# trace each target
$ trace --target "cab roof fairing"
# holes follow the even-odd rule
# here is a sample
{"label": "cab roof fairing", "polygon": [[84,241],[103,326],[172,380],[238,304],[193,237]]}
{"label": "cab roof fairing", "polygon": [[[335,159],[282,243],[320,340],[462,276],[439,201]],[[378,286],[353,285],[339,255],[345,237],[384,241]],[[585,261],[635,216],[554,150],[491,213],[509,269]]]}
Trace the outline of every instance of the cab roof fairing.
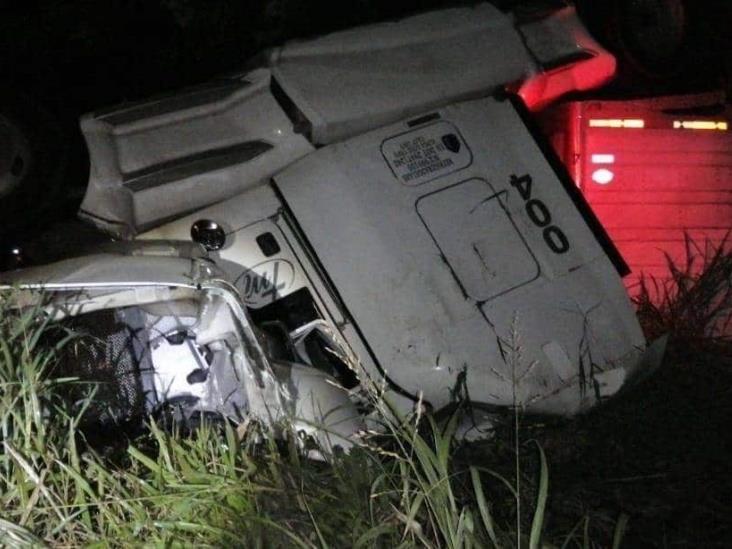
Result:
{"label": "cab roof fairing", "polygon": [[78,215],[107,232],[129,239],[143,229],[224,199],[264,181],[274,172],[313,150],[313,146],[302,136],[295,133],[287,116],[270,92],[270,70],[258,69],[247,75],[247,79],[230,79],[138,104],[121,106],[114,110],[81,116],[80,125],[89,150],[91,162],[89,184]]}
{"label": "cab roof fairing", "polygon": [[453,102],[490,94],[510,82],[521,80],[538,69],[515,27],[513,19],[488,3],[425,13],[396,21],[371,25],[338,32],[314,40],[289,43],[271,53],[270,60],[273,77],[311,123],[310,137],[313,142],[322,145],[335,142],[410,116]]}
{"label": "cab roof fairing", "polygon": [[[543,80],[545,65],[570,59],[575,52],[587,50],[588,36],[571,8],[554,12],[539,21],[520,21],[488,4],[425,13],[395,21],[341,31],[311,40],[289,43],[268,53],[269,68],[257,69],[243,76],[216,81],[175,95],[82,117],[81,125],[91,156],[90,182],[79,215],[104,230],[126,238],[259,185],[319,145],[332,143],[454,102],[485,96],[514,83],[526,83],[545,102],[577,87],[584,90],[607,79],[597,71],[568,72],[569,78]],[[307,129],[294,128],[293,109],[305,118]],[[613,58],[592,41],[592,51],[605,60]],[[536,29],[547,31],[551,39],[541,40]]]}

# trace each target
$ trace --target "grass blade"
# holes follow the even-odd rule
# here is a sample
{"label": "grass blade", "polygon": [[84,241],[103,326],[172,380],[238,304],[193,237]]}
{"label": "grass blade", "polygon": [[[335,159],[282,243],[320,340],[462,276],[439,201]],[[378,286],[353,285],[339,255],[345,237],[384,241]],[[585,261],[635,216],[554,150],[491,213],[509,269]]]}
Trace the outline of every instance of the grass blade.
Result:
{"label": "grass blade", "polygon": [[530,549],[538,549],[540,543],[544,521],[545,512],[548,493],[549,478],[548,467],[545,454],[538,442],[536,444],[539,451],[540,461],[540,479],[536,507],[532,522],[529,544]]}
{"label": "grass blade", "polygon": [[626,531],[629,520],[629,516],[623,512],[618,519],[614,531],[613,538],[612,549],[619,549]]}

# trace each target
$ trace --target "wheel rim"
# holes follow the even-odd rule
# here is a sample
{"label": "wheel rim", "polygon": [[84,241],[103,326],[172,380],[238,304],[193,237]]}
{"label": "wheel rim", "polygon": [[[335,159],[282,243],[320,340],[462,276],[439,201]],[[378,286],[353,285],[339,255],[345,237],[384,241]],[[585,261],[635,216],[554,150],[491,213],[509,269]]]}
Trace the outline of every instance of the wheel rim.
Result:
{"label": "wheel rim", "polygon": [[0,113],[0,198],[5,197],[21,185],[30,168],[31,160],[31,154],[30,147],[20,128],[10,119]]}

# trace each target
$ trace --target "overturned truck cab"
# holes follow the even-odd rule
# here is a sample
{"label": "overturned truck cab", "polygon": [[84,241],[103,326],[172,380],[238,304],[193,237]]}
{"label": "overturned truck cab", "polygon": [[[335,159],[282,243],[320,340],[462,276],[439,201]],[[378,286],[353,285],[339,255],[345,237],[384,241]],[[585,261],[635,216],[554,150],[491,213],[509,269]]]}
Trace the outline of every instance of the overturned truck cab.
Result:
{"label": "overturned truck cab", "polygon": [[267,184],[142,235],[142,239],[182,239],[203,224],[221,232],[214,259],[231,276],[254,320],[279,319],[292,331],[309,322],[324,320],[343,336],[369,375],[386,380],[394,391],[413,400],[423,399],[438,408],[448,404],[461,382],[473,402],[492,407],[520,403],[530,412],[572,415],[617,392],[642,363],[646,343],[618,272],[621,260],[575,192],[555,174],[512,102],[488,98],[448,106],[423,117],[400,122],[321,149],[277,174]]}
{"label": "overturned truck cab", "polygon": [[[632,377],[658,359],[658,349],[649,350],[620,278],[626,265],[567,175],[533,130],[529,110],[566,92],[601,85],[614,71],[614,59],[588,36],[570,8],[518,18],[487,5],[432,13],[285,46],[270,53],[265,67],[174,96],[88,115],[81,121],[92,159],[91,179],[81,216],[120,238],[167,243],[175,248],[193,240],[208,248],[207,262],[225,282],[241,322],[262,333],[275,329],[294,361],[351,390],[366,379],[379,382],[406,408],[420,401],[438,409],[451,403],[458,392],[486,409],[519,405],[529,412],[573,415],[617,393]],[[167,287],[153,271],[160,258],[148,253],[134,257],[142,269]],[[150,353],[171,357],[180,351],[167,335]],[[103,260],[90,256],[84,272],[104,282]],[[206,363],[206,350],[177,334],[195,361]],[[27,272],[14,280],[22,284],[38,282]],[[143,306],[144,327],[153,322]],[[174,381],[185,372],[165,372]]]}

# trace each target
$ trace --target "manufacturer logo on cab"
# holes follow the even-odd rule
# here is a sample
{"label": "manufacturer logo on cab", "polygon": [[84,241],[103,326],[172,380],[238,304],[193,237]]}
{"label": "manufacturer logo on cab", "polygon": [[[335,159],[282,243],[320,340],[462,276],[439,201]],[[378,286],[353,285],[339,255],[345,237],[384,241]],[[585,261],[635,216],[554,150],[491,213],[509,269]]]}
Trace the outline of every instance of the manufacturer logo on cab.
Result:
{"label": "manufacturer logo on cab", "polygon": [[283,294],[287,293],[295,284],[295,270],[293,264],[285,259],[277,258],[264,261],[244,271],[236,280],[236,286],[242,294],[247,305],[255,307],[263,306],[272,302]]}

